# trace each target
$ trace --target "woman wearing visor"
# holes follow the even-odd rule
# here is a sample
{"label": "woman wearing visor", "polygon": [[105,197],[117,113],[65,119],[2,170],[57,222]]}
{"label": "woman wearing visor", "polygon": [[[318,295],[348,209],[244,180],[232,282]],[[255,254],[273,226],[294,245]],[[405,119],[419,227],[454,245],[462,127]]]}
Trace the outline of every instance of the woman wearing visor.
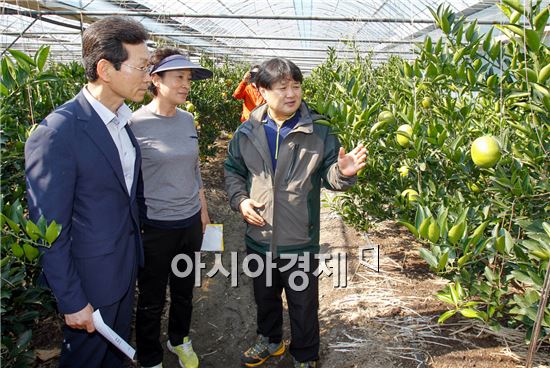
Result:
{"label": "woman wearing visor", "polygon": [[194,253],[200,251],[205,225],[210,223],[199,166],[199,153],[198,138],[192,114],[177,108],[185,102],[191,87],[191,80],[211,78],[212,72],[189,61],[177,48],[164,48],[156,50],[151,59],[152,68],[150,89],[154,96],[152,101],[135,112],[132,117],[130,126],[139,143],[142,154],[142,174],[144,198],[140,201],[140,215],[142,223],[145,262],[138,275],[139,292],[136,320],[136,338],[138,359],[142,367],[162,367],[163,349],[160,341],[161,317],[165,302],[167,281],[170,281],[170,303],[167,348],[177,355],[181,366],[187,368],[198,368],[198,356],[194,353],[189,335],[191,318],[194,281],[194,271],[186,277],[178,277],[172,272],[171,263],[175,256],[184,253],[194,261]]}

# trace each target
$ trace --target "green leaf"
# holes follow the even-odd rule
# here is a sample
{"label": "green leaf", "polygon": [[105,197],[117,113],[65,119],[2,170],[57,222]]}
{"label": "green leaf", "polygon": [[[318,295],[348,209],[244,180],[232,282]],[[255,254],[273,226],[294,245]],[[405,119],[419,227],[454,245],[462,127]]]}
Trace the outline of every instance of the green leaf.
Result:
{"label": "green leaf", "polygon": [[32,58],[23,52],[19,50],[11,49],[9,49],[10,54],[11,54],[20,66],[27,66],[29,65],[36,66],[36,64]]}
{"label": "green leaf", "polygon": [[442,323],[445,321],[449,318],[456,314],[456,310],[449,310],[442,314],[438,319],[438,323]]}
{"label": "green leaf", "polygon": [[38,240],[42,235],[39,228],[33,222],[29,220],[25,226],[25,230],[28,236],[34,241]]}
{"label": "green leaf", "polygon": [[59,235],[61,231],[62,226],[54,221],[52,221],[46,230],[45,235],[45,239],[47,243],[51,245],[57,238]]}
{"label": "green leaf", "polygon": [[448,19],[446,15],[443,15],[440,20],[440,24],[439,24],[443,32],[448,35],[450,32],[450,24]]}
{"label": "green leaf", "polygon": [[20,258],[22,258],[24,255],[24,251],[22,247],[17,243],[13,243],[11,246],[12,253],[13,253],[15,257]]}
{"label": "green leaf", "polygon": [[518,270],[514,270],[509,274],[516,280],[527,285],[533,285],[535,284],[531,278],[529,276]]}
{"label": "green leaf", "polygon": [[491,46],[492,38],[492,33],[494,29],[495,28],[491,27],[485,36],[485,39],[483,43],[483,50],[488,53]]}
{"label": "green leaf", "polygon": [[50,48],[49,44],[48,46],[41,46],[39,50],[36,52],[35,56],[35,60],[37,67],[39,71],[43,71],[46,62],[49,55]]}
{"label": "green leaf", "polygon": [[398,221],[399,224],[405,226],[414,236],[418,238],[419,236],[419,234],[416,228],[416,227],[409,223],[405,221]]}
{"label": "green leaf", "polygon": [[514,24],[518,21],[522,14],[516,11],[515,11],[511,14],[510,19],[510,23]]}
{"label": "green leaf", "polygon": [[432,253],[428,250],[424,248],[420,248],[420,254],[432,268],[437,269],[438,264],[437,260]]}
{"label": "green leaf", "polygon": [[26,242],[23,246],[23,248],[26,258],[31,262],[38,257],[40,253],[39,253],[38,249],[27,243]]}
{"label": "green leaf", "polygon": [[19,224],[18,224],[6,216],[2,213],[0,215],[2,217],[2,221],[5,221],[12,230],[14,232],[17,234],[20,232],[20,228]]}
{"label": "green leaf", "polygon": [[347,94],[347,90],[338,82],[334,82],[335,87],[342,93],[345,94]]}
{"label": "green leaf", "polygon": [[550,14],[549,7],[545,7],[535,18],[534,21],[535,29],[540,32],[543,32],[547,24],[549,17]]}
{"label": "green leaf", "polygon": [[485,221],[477,227],[474,231],[471,239],[469,243],[475,245],[480,239],[483,234],[484,231],[489,222],[490,221]]}
{"label": "green leaf", "polygon": [[439,260],[438,266],[437,269],[439,272],[443,270],[445,270],[448,260],[449,256],[449,251],[446,251],[441,257]]}
{"label": "green leaf", "polygon": [[450,293],[454,304],[456,306],[458,306],[459,302],[459,298],[458,293],[456,289],[454,284],[451,283],[449,286]]}
{"label": "green leaf", "polygon": [[530,29],[526,29],[525,32],[526,37],[527,45],[530,49],[534,51],[538,51],[540,47],[541,43],[540,37],[538,33],[535,31]]}
{"label": "green leaf", "polygon": [[486,278],[489,282],[494,283],[495,277],[495,275],[491,269],[487,266],[485,266],[484,273],[484,274]]}
{"label": "green leaf", "polygon": [[466,38],[469,43],[471,41],[473,36],[474,36],[475,29],[477,24],[477,20],[474,20],[469,26],[466,31]]}
{"label": "green leaf", "polygon": [[508,231],[504,229],[505,243],[505,250],[506,254],[511,254],[513,248],[515,244],[515,240],[514,239]]}
{"label": "green leaf", "polygon": [[496,4],[507,17],[510,18],[511,16],[512,11],[508,5],[502,4],[496,3]]}
{"label": "green leaf", "polygon": [[525,10],[523,6],[519,0],[502,0],[502,2],[518,12],[522,14],[526,13],[525,12]]}
{"label": "green leaf", "polygon": [[482,312],[469,308],[464,308],[466,309],[462,309],[459,311],[464,317],[469,318],[473,318],[478,319],[483,321],[486,320],[486,316],[484,312]]}
{"label": "green leaf", "polygon": [[452,298],[449,293],[440,292],[436,294],[436,298],[448,304],[454,305],[455,304]]}

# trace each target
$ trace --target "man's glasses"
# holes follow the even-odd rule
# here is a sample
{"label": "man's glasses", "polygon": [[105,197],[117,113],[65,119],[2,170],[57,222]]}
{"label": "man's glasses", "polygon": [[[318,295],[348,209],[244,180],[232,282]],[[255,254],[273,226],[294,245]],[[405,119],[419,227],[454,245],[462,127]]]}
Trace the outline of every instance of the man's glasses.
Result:
{"label": "man's glasses", "polygon": [[124,65],[136,70],[137,70],[145,74],[150,74],[154,66],[155,65],[150,65],[143,67],[136,67],[126,63],[121,63],[121,65]]}

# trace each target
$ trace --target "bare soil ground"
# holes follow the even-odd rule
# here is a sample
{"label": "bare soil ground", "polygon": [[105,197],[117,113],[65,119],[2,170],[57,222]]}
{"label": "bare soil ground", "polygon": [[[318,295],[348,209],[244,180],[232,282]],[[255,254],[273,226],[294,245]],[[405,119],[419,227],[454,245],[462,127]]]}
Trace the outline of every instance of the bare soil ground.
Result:
{"label": "bare soil ground", "polygon": [[[368,234],[361,234],[344,224],[326,205],[322,211],[321,235],[322,253],[347,253],[347,287],[334,287],[336,276],[321,275],[320,283],[321,363],[322,368],[428,367],[439,368],[488,367],[509,368],[521,366],[526,347],[522,342],[523,332],[505,331],[498,336],[476,323],[453,318],[444,325],[437,325],[437,317],[447,308],[433,296],[446,282],[430,273],[425,263],[418,255],[419,245],[408,232],[393,222],[381,223]],[[195,291],[191,338],[203,368],[240,367],[239,355],[255,340],[255,308],[251,281],[242,271],[241,263],[238,268],[238,287],[231,286],[231,277],[227,278],[219,273],[212,277],[206,275],[214,263],[214,253],[202,255],[207,268],[203,271],[202,286]],[[220,141],[220,155],[203,165],[203,175],[212,222],[224,224],[225,252],[220,256],[226,269],[231,269],[231,252],[237,252],[240,261],[245,257],[243,238],[245,226],[240,216],[230,210],[223,187],[223,163],[226,141]],[[40,324],[34,335],[33,346],[54,357],[44,362],[37,359],[36,367],[52,367],[57,365],[56,348],[60,347],[61,337],[60,320],[53,318]],[[288,353],[281,357],[271,359],[263,366],[268,368],[293,366]],[[550,367],[550,349],[545,345],[537,354],[537,367]],[[164,368],[175,368],[179,366],[174,355],[165,351]],[[285,316],[285,338],[290,339],[288,316]],[[368,266],[376,267],[376,259],[380,260],[378,272]],[[165,333],[161,338],[165,343],[168,337]],[[327,265],[336,267],[335,260]],[[379,249],[377,258],[373,249]],[[127,366],[138,367],[135,362]],[[165,318],[163,330],[167,331]]]}

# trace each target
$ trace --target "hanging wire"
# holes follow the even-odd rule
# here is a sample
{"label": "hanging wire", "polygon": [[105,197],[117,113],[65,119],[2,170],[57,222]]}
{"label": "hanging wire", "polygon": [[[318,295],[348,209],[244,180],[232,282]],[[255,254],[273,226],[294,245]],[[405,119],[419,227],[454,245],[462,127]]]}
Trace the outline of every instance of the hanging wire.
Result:
{"label": "hanging wire", "polygon": [[[413,64],[416,59],[417,55],[416,54],[416,50],[414,47],[414,39],[413,41],[414,33],[413,31],[414,27],[413,28],[414,20],[414,15],[412,9],[412,1],[408,1],[409,7],[409,12],[411,16],[410,19],[410,28],[411,26],[410,35],[410,46],[413,50]],[[413,121],[416,121],[417,103],[416,74],[414,70],[414,67],[412,67],[413,73],[413,114],[414,118]]]}

